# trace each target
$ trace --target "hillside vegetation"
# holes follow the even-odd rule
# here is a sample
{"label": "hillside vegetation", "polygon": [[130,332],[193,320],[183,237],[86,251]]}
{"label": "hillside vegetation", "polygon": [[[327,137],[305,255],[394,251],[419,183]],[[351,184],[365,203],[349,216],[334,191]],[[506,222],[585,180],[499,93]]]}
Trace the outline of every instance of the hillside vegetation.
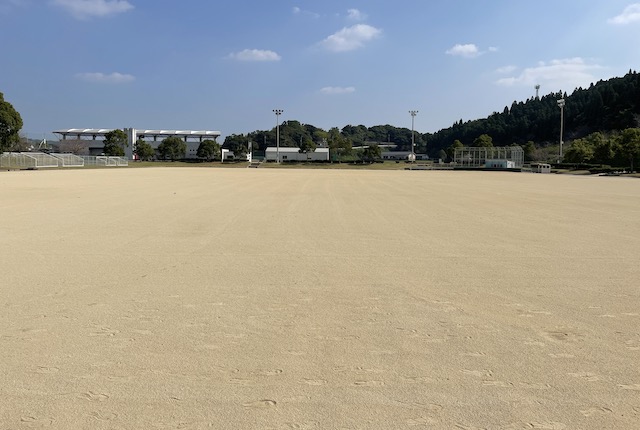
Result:
{"label": "hillside vegetation", "polygon": [[[448,158],[454,146],[490,145],[503,146],[518,144],[525,148],[527,159],[544,161],[557,156],[557,151],[550,148],[558,145],[560,134],[560,109],[557,104],[558,99],[565,98],[564,121],[565,162],[604,164],[622,166],[638,165],[640,160],[640,74],[631,70],[625,76],[597,82],[586,88],[577,88],[570,94],[553,93],[511,104],[485,118],[467,121],[458,121],[451,126],[432,134],[415,132],[416,152],[425,153],[434,158]],[[335,127],[327,131],[315,126],[294,121],[284,121],[280,127],[280,146],[299,147],[304,151],[308,151],[325,142],[341,157],[351,156],[353,146],[395,143],[398,150],[409,150],[411,146],[411,130],[387,125],[368,127],[361,125],[346,125],[341,130]],[[267,147],[276,145],[276,128],[268,130],[228,136],[222,147],[244,151],[251,141],[254,150],[263,151]]]}

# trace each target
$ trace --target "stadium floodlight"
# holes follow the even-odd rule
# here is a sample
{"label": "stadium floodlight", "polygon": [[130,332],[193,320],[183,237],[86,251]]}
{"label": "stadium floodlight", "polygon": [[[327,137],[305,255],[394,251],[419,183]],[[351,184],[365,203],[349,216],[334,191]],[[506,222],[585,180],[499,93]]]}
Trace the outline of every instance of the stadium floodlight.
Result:
{"label": "stadium floodlight", "polygon": [[414,134],[414,123],[415,117],[419,111],[415,110],[410,110],[409,112],[412,118],[412,126],[411,155],[411,161],[414,162],[416,158],[414,149],[415,145]]}
{"label": "stadium floodlight", "polygon": [[277,132],[276,141],[276,162],[278,163],[280,162],[279,153],[279,139],[280,141],[279,126],[280,126],[279,117],[284,111],[281,109],[273,109],[274,114],[275,112],[276,118],[276,128]]}
{"label": "stadium floodlight", "polygon": [[564,119],[563,115],[565,104],[565,100],[561,94],[561,98],[557,101],[557,103],[560,108],[561,112],[560,129],[559,154],[559,158],[558,162],[561,162],[563,157],[563,137]]}

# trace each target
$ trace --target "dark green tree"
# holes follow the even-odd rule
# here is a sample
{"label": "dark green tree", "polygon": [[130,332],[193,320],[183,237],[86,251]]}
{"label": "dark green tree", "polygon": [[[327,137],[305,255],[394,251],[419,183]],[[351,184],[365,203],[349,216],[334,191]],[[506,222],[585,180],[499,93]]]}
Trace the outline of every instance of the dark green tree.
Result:
{"label": "dark green tree", "polygon": [[249,137],[242,134],[233,134],[226,137],[222,147],[229,150],[233,152],[235,159],[243,159],[248,152]]}
{"label": "dark green tree", "polygon": [[220,145],[215,141],[210,139],[206,139],[201,142],[197,150],[197,157],[209,161],[220,156]]}
{"label": "dark green tree", "polygon": [[187,145],[185,141],[179,137],[173,136],[169,137],[164,139],[158,147],[158,151],[160,158],[165,159],[169,158],[172,161],[186,157]]}
{"label": "dark green tree", "polygon": [[263,152],[270,146],[276,146],[276,132],[275,128],[270,131],[255,131],[248,134],[248,140],[250,140],[252,144],[253,149]]}
{"label": "dark green tree", "polygon": [[622,154],[629,160],[631,172],[633,172],[635,163],[638,158],[640,158],[640,128],[630,128],[624,130],[620,136],[620,145]]}
{"label": "dark green tree", "polygon": [[527,141],[523,147],[525,161],[533,161],[535,156],[536,147],[534,142],[532,141]]}
{"label": "dark green tree", "polygon": [[125,152],[124,148],[128,146],[127,139],[127,134],[123,130],[119,129],[114,130],[110,131],[105,134],[104,147],[103,151],[105,155],[110,156],[124,156]]}
{"label": "dark green tree", "polygon": [[351,140],[352,145],[360,146],[365,144],[366,142],[370,140],[370,135],[368,129],[363,125],[354,126],[348,125],[342,128],[341,134],[345,137]]}
{"label": "dark green tree", "polygon": [[282,123],[280,127],[280,147],[300,147],[302,141],[306,139],[312,140],[312,134],[309,132],[316,129],[315,127],[301,124],[299,121],[294,120],[290,120]]}
{"label": "dark green tree", "polygon": [[473,146],[476,147],[494,147],[492,137],[486,134],[483,134],[479,136],[473,141]]}
{"label": "dark green tree", "polygon": [[461,141],[456,139],[446,150],[449,160],[453,160],[455,155],[455,149],[464,147],[464,146]]}
{"label": "dark green tree", "polygon": [[244,160],[248,152],[248,142],[245,146],[245,144],[238,144],[233,146],[231,150],[234,154],[235,159]]}
{"label": "dark green tree", "polygon": [[566,151],[562,160],[567,163],[585,163],[590,161],[593,157],[594,153],[593,146],[588,143],[585,139],[575,139],[571,144],[571,145]]}
{"label": "dark green tree", "polygon": [[248,153],[249,137],[242,134],[233,134],[226,137],[222,147],[233,152],[235,159],[241,159],[245,158],[246,154]]}
{"label": "dark green tree", "polygon": [[593,162],[595,163],[607,165],[613,165],[615,160],[616,154],[619,150],[619,146],[617,142],[613,139],[606,139],[602,134],[598,132],[593,134],[600,136],[593,140],[594,147]]}
{"label": "dark green tree", "polygon": [[337,127],[333,127],[328,131],[328,135],[327,139],[332,160],[340,160],[344,157],[348,156],[352,154],[352,145],[351,140],[342,135],[340,131]]}
{"label": "dark green tree", "polygon": [[315,129],[312,135],[313,142],[318,145],[324,145],[328,140],[328,132],[325,131],[321,129]]}
{"label": "dark green tree", "polygon": [[11,148],[12,146],[20,141],[19,132],[23,126],[23,122],[20,115],[9,102],[5,101],[3,93],[0,91],[0,153]]}
{"label": "dark green tree", "polygon": [[138,139],[135,146],[134,153],[140,160],[144,161],[148,161],[154,158],[156,154],[156,152],[152,145],[142,139]]}
{"label": "dark green tree", "polygon": [[380,159],[381,155],[381,149],[379,145],[375,144],[371,144],[366,147],[362,152],[361,157],[363,161],[370,162]]}
{"label": "dark green tree", "polygon": [[301,144],[300,142],[299,149],[300,153],[308,154],[314,152],[316,148],[316,144],[309,138],[303,138]]}

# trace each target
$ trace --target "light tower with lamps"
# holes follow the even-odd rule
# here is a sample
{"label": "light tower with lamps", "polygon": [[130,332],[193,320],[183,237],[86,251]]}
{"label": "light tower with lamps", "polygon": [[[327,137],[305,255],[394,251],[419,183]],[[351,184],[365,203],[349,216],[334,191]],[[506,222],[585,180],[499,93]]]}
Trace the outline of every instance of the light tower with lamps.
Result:
{"label": "light tower with lamps", "polygon": [[415,145],[414,134],[414,123],[415,117],[419,111],[415,110],[410,110],[409,112],[412,118],[412,130],[411,151],[411,160],[409,161],[414,162],[416,159],[416,157],[414,149]]}
{"label": "light tower with lamps", "polygon": [[280,138],[279,133],[279,127],[280,123],[279,121],[279,117],[284,111],[281,109],[273,109],[274,114],[275,112],[276,118],[276,127],[277,131],[276,142],[276,162],[278,163],[280,162],[279,153],[279,142]]}
{"label": "light tower with lamps", "polygon": [[559,106],[561,111],[560,132],[560,138],[559,145],[560,143],[559,152],[559,158],[558,162],[561,162],[563,157],[563,140],[564,118],[564,113],[563,115],[565,104],[565,100],[563,96],[561,94],[561,98],[557,101],[558,106]]}

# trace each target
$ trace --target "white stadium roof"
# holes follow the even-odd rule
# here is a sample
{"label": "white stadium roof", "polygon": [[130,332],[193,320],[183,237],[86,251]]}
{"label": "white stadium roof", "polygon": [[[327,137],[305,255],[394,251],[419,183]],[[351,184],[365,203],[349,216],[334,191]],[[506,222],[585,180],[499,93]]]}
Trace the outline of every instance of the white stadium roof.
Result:
{"label": "white stadium roof", "polygon": [[[283,153],[298,153],[300,152],[300,148],[296,147],[266,147],[266,152],[270,153],[274,153],[278,152]],[[316,148],[313,152],[320,153],[325,152],[329,152],[329,148],[326,148],[322,147],[320,148]]]}
{"label": "white stadium roof", "polygon": [[[218,136],[222,135],[220,131],[200,130],[201,131],[185,130],[158,130],[134,129],[138,136],[142,136],[146,135],[153,136],[191,136],[195,137]],[[109,132],[113,131],[115,129],[90,129],[73,128],[67,129],[54,130],[53,133],[57,134],[66,135],[70,134],[75,135],[94,136],[103,136]]]}
{"label": "white stadium roof", "polygon": [[173,135],[178,136],[218,136],[222,133],[219,131],[211,131],[203,130],[199,131],[179,130],[142,130],[136,129],[136,135],[165,135],[169,136]]}
{"label": "white stadium roof", "polygon": [[89,134],[94,135],[92,134],[102,135],[114,130],[115,129],[87,129],[73,128],[71,129],[54,130],[53,133],[60,134]]}

